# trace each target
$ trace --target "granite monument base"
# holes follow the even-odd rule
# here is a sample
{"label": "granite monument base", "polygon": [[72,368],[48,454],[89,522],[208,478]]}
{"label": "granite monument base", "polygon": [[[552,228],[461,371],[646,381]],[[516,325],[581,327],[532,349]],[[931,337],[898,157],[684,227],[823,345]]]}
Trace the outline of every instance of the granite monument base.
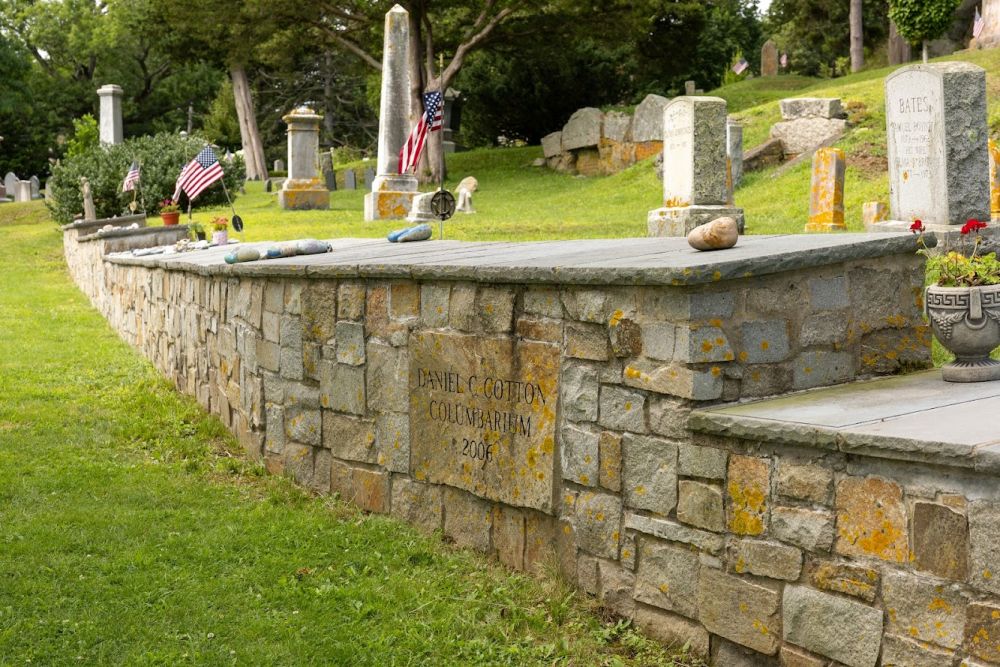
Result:
{"label": "granite monument base", "polygon": [[317,177],[313,179],[286,179],[278,196],[279,206],[285,210],[329,210],[329,191]]}
{"label": "granite monument base", "polygon": [[647,218],[648,236],[653,237],[685,236],[696,227],[722,217],[731,217],[736,219],[740,234],[744,233],[744,216],[742,208],[727,206],[696,205],[684,207],[664,207],[650,211]]}

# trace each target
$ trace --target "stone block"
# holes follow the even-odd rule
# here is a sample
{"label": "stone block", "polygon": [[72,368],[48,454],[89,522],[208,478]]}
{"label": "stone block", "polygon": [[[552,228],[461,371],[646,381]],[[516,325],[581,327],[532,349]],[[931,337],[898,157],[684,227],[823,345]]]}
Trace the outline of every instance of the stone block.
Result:
{"label": "stone block", "polygon": [[694,363],[725,362],[732,361],[735,357],[726,334],[720,327],[691,325],[689,326],[678,326],[676,330],[676,340],[673,359],[682,363]]}
{"label": "stone block", "polygon": [[564,328],[565,342],[565,353],[566,357],[597,361],[606,361],[610,358],[609,341],[607,330],[604,326],[598,324],[575,322],[567,322]]}
{"label": "stone block", "polygon": [[444,534],[461,547],[469,548],[486,553],[490,548],[490,536],[493,516],[491,504],[464,491],[445,487],[443,491],[444,521]]}
{"label": "stone block", "polygon": [[614,559],[618,558],[622,511],[621,501],[617,496],[587,491],[580,494],[575,505],[574,523],[579,547],[591,554],[605,558]]}
{"label": "stone block", "polygon": [[421,288],[420,299],[420,315],[424,325],[431,328],[447,327],[449,318],[450,286],[444,285],[423,284]]}
{"label": "stone block", "polygon": [[302,356],[303,350],[302,327],[298,317],[285,316],[281,318],[280,329],[280,341],[281,345],[279,359],[281,377],[292,380],[301,380],[303,376],[303,360]]}
{"label": "stone block", "polygon": [[944,581],[927,579],[902,572],[885,572],[882,583],[883,602],[888,618],[888,630],[894,634],[952,649],[958,648],[962,643],[966,617],[966,603],[958,589],[948,587]]}
{"label": "stone block", "polygon": [[524,570],[525,530],[525,518],[523,512],[517,509],[497,504],[494,508],[493,525],[493,546],[501,563],[517,570]]}
{"label": "stone block", "polygon": [[828,660],[814,656],[799,648],[787,644],[782,646],[779,655],[779,663],[780,667],[827,667]]}
{"label": "stone block", "polygon": [[615,111],[611,111],[604,114],[603,138],[620,143],[631,140],[631,132],[632,116],[626,113]]}
{"label": "stone block", "polygon": [[[953,654],[933,647],[891,634],[884,634],[882,644],[881,667],[939,667],[952,664]],[[963,661],[962,667],[966,667],[967,663]]]}
{"label": "stone block", "polygon": [[595,367],[579,363],[568,363],[563,368],[560,384],[560,406],[564,418],[576,422],[593,422],[598,419],[599,393],[600,387],[598,373]]}
{"label": "stone block", "polygon": [[632,125],[632,140],[637,143],[658,142],[663,142],[663,130],[664,110],[670,99],[654,94],[648,94],[635,109]]}
{"label": "stone block", "polygon": [[712,568],[702,567],[699,572],[698,583],[698,606],[699,619],[708,631],[764,654],[773,655],[778,651],[782,623],[780,615],[780,596],[777,591],[751,583],[740,578],[728,575]]}
{"label": "stone block", "polygon": [[942,504],[920,501],[912,504],[912,535],[914,566],[918,569],[930,572],[945,579],[962,582],[966,580],[968,572],[967,567],[969,551],[968,523],[964,515]]}
{"label": "stone block", "polygon": [[574,320],[598,324],[604,324],[607,318],[608,302],[608,294],[605,290],[593,289],[581,289],[565,289],[561,294],[562,301],[567,317]]}
{"label": "stone block", "polygon": [[907,518],[902,496],[902,489],[894,482],[873,478],[846,478],[838,481],[836,495],[837,523],[837,536],[835,548],[838,553],[849,556],[875,557],[886,561],[902,563],[907,562],[909,557]]}
{"label": "stone block", "polygon": [[515,324],[515,332],[518,337],[529,340],[533,340],[557,343],[561,344],[563,340],[563,329],[561,320],[545,318],[539,318],[519,317]]}
{"label": "stone block", "polygon": [[730,560],[733,565],[733,570],[738,574],[748,573],[758,576],[787,581],[797,581],[802,571],[802,553],[796,548],[778,543],[756,540],[743,539],[733,542]]}
{"label": "stone block", "polygon": [[598,560],[592,556],[581,553],[577,559],[577,564],[576,579],[577,587],[585,593],[596,596],[599,588]]}
{"label": "stone block", "polygon": [[300,406],[286,406],[284,423],[287,439],[303,444],[317,446],[321,445],[322,423],[319,409],[304,408]]}
{"label": "stone block", "polygon": [[275,453],[281,453],[286,442],[284,422],[284,411],[281,406],[272,404],[267,404],[265,408],[265,422],[266,426],[265,435],[265,451]]}
{"label": "stone block", "polygon": [[783,320],[745,322],[741,327],[742,353],[739,360],[751,364],[780,362],[788,358],[791,354],[788,331],[788,322]]}
{"label": "stone block", "polygon": [[648,358],[663,361],[673,361],[674,357],[678,326],[672,323],[655,322],[642,325],[642,342],[643,354]]}
{"label": "stone block", "polygon": [[335,326],[336,354],[337,361],[342,364],[359,365],[365,363],[365,345],[364,328],[361,323],[346,321],[338,321]]}
{"label": "stone block", "polygon": [[850,667],[874,667],[878,660],[882,632],[883,612],[855,601],[800,586],[785,585],[782,602],[783,620],[783,639],[816,653],[833,659]]}
{"label": "stone block", "polygon": [[563,478],[587,486],[597,486],[599,479],[599,433],[567,424],[562,429],[560,433],[560,441]]}
{"label": "stone block", "polygon": [[780,461],[776,471],[777,491],[780,496],[822,504],[828,504],[833,486],[833,473],[831,469],[816,465],[798,465],[784,461]]}
{"label": "stone block", "polygon": [[484,286],[477,291],[476,303],[481,330],[490,333],[507,333],[512,331],[513,319],[513,310],[516,291],[509,286],[496,287]]}
{"label": "stone block", "polygon": [[633,570],[636,568],[637,552],[637,535],[633,532],[627,531],[621,536],[620,547],[620,551],[619,560],[623,567]]}
{"label": "stone block", "polygon": [[365,389],[365,369],[361,367],[342,364],[324,360],[320,362],[320,400],[323,407],[339,412],[357,415],[364,415],[366,410]]}
{"label": "stone block", "polygon": [[645,396],[641,393],[610,385],[604,385],[600,387],[599,402],[599,424],[608,429],[646,433],[645,416]]}
{"label": "stone block", "polygon": [[621,358],[637,356],[642,353],[642,329],[634,320],[628,318],[613,316],[609,322],[609,334],[612,350],[615,356]]}
{"label": "stone block", "polygon": [[839,344],[848,339],[850,322],[840,313],[819,313],[804,318],[798,342],[803,346],[820,345],[834,345]]}
{"label": "stone block", "polygon": [[543,156],[546,158],[556,157],[563,152],[562,141],[562,131],[557,131],[544,136],[541,141],[543,152]]}
{"label": "stone block", "polygon": [[968,605],[966,616],[966,625],[964,635],[964,649],[975,656],[991,663],[1000,663],[1000,605],[987,602],[973,602]]}
{"label": "stone block", "polygon": [[622,442],[624,500],[628,507],[647,510],[663,515],[669,514],[674,508],[677,502],[677,448],[676,444],[657,438],[626,433]]}
{"label": "stone block", "polygon": [[370,410],[377,412],[391,411],[396,412],[407,412],[409,408],[409,379],[408,356],[405,350],[374,341],[368,341],[366,356],[367,403]]}
{"label": "stone block", "polygon": [[313,447],[296,443],[288,442],[282,451],[284,472],[289,475],[300,485],[307,486],[311,483],[314,471]]}
{"label": "stone block", "polygon": [[260,367],[268,371],[277,372],[280,370],[280,349],[279,345],[265,340],[260,340],[257,345],[257,361]]}
{"label": "stone block", "polygon": [[331,483],[331,476],[332,456],[329,450],[323,449],[316,449],[314,452],[314,470],[312,478],[310,482],[310,488],[318,493],[326,494],[330,493]]}
{"label": "stone block", "polygon": [[274,343],[278,343],[280,339],[280,334],[281,312],[275,312],[265,311],[262,315],[262,333],[265,340]]}
{"label": "stone block", "polygon": [[832,547],[834,538],[834,517],[832,513],[827,511],[816,511],[808,509],[791,507],[774,507],[771,511],[771,535],[777,539],[793,544],[811,552],[827,552]]}
{"label": "stone block", "polygon": [[621,567],[618,563],[601,560],[598,563],[599,585],[598,597],[604,606],[614,611],[624,618],[630,618],[634,615],[635,604],[633,598],[633,594],[635,583],[635,574]]}
{"label": "stone block", "polygon": [[383,514],[388,512],[389,492],[389,477],[388,473],[359,468],[351,468],[351,495],[341,493],[345,499],[357,505],[362,509],[370,512]]}
{"label": "stone block", "polygon": [[[723,449],[694,445],[683,441],[678,447],[678,459],[679,473],[684,476],[697,477],[716,480],[721,480],[725,478],[727,468],[728,452]],[[651,407],[651,422],[653,421]]]}
{"label": "stone block", "polygon": [[667,394],[691,400],[713,400],[721,397],[723,388],[723,374],[721,366],[715,366],[705,369],[697,369],[682,365],[661,365],[654,362],[635,361],[624,368],[624,381],[626,385],[661,394]]}
{"label": "stone block", "polygon": [[819,562],[814,565],[810,577],[812,583],[817,589],[841,593],[862,599],[868,602],[874,602],[879,583],[879,574],[877,570],[858,565],[834,562]]}
{"label": "stone block", "polygon": [[367,463],[377,463],[379,458],[376,442],[375,429],[374,425],[370,420],[366,420],[352,416],[338,414],[324,410],[323,417],[324,438],[323,445],[332,451],[335,457],[352,461]]}
{"label": "stone block", "polygon": [[862,206],[862,223],[865,230],[871,232],[877,231],[877,227],[873,226],[889,220],[890,213],[888,205],[880,201],[871,201],[869,202],[864,202]]}
{"label": "stone block", "polygon": [[846,276],[836,276],[828,278],[813,278],[808,281],[808,286],[810,305],[814,311],[830,311],[843,309],[850,305]]}
{"label": "stone block", "polygon": [[598,146],[602,134],[603,114],[599,109],[587,107],[580,109],[573,113],[562,131],[562,149],[565,151]]}
{"label": "stone block", "polygon": [[800,155],[839,137],[846,131],[847,123],[844,119],[807,118],[790,121],[781,121],[771,126],[770,137],[781,141],[785,155]]}
{"label": "stone block", "polygon": [[855,376],[855,363],[854,356],[847,352],[809,351],[801,354],[795,359],[793,371],[793,388],[797,390],[846,382]]}
{"label": "stone block", "polygon": [[691,654],[701,657],[707,657],[709,652],[709,633],[699,624],[674,614],[665,612],[641,604],[636,606],[633,622],[645,635],[674,650],[687,646]]}
{"label": "stone block", "polygon": [[621,491],[622,465],[622,436],[608,431],[602,431],[599,437],[599,482],[602,487],[616,493]]}
{"label": "stone block", "polygon": [[698,554],[692,550],[666,544],[645,537],[641,542],[635,581],[635,600],[666,610],[678,613],[690,618],[698,618],[698,577],[700,566]]}
{"label": "stone block", "polygon": [[274,314],[281,314],[284,309],[284,283],[278,280],[274,280],[266,283],[264,287],[263,300],[263,311]]}
{"label": "stone block", "polygon": [[525,313],[555,319],[559,319],[563,317],[562,301],[558,290],[553,288],[532,286],[526,289],[523,295],[523,309]]}
{"label": "stone block", "polygon": [[969,562],[970,569],[969,583],[979,589],[1000,595],[1000,505],[987,501],[975,501],[968,506],[970,555]]}
{"label": "stone block", "polygon": [[310,281],[302,294],[301,314],[304,339],[312,341],[322,343],[334,336],[334,327],[336,320],[336,287],[334,283],[327,281]]}
{"label": "stone block", "polygon": [[738,455],[729,457],[727,485],[727,525],[730,531],[739,535],[761,535],[766,532],[769,506],[770,476],[769,460],[760,458]]}
{"label": "stone block", "polygon": [[377,462],[391,472],[408,473],[410,468],[409,418],[407,414],[401,413],[377,413],[375,420],[375,444],[378,455]]}
{"label": "stone block", "polygon": [[840,98],[786,98],[779,101],[780,110],[783,120],[794,120],[802,118],[838,118],[844,114]]}
{"label": "stone block", "polygon": [[365,307],[366,289],[364,283],[358,282],[342,282],[338,285],[337,296],[337,315],[338,319],[350,320],[360,320],[365,311]]}
{"label": "stone block", "polygon": [[678,485],[677,517],[679,521],[707,530],[721,533],[725,527],[725,517],[722,492],[719,487],[694,481],[682,480]]}
{"label": "stone block", "polygon": [[396,476],[392,482],[392,494],[391,515],[427,533],[440,529],[442,525],[442,486],[419,483],[404,476]]}
{"label": "stone block", "polygon": [[415,318],[420,315],[420,303],[421,289],[418,284],[411,282],[395,282],[390,284],[389,293],[389,316],[395,320],[406,320]]}

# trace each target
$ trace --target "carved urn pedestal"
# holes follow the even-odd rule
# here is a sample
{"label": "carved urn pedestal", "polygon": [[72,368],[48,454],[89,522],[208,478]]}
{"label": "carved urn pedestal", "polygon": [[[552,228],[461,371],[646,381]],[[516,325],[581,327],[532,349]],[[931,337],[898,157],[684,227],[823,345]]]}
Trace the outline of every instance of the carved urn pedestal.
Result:
{"label": "carved urn pedestal", "polygon": [[925,307],[933,332],[942,345],[956,356],[956,360],[942,367],[943,380],[953,382],[980,382],[1000,379],[1000,362],[990,358],[991,351],[1000,345],[1000,285],[973,287],[949,287],[931,286],[926,289]]}

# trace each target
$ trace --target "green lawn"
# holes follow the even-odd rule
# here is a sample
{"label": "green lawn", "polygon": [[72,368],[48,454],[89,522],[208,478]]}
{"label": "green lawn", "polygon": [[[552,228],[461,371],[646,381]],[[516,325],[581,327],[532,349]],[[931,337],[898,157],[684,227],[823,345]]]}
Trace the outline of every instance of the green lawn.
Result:
{"label": "green lawn", "polygon": [[591,613],[593,606],[552,577],[541,581],[516,574],[473,554],[456,551],[389,518],[362,514],[331,498],[315,498],[243,458],[220,422],[171,389],[150,365],[119,340],[68,279],[61,254],[61,237],[38,203],[0,206],[0,236],[5,257],[0,269],[0,665],[190,664],[511,665],[596,664],[623,665],[674,664],[671,658],[623,624]]}

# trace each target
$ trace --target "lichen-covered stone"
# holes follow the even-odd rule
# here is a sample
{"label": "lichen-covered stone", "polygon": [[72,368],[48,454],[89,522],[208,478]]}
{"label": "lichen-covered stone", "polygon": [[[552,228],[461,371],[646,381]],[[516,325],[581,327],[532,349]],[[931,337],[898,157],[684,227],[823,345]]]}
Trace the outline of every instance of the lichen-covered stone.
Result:
{"label": "lichen-covered stone", "polygon": [[912,518],[914,566],[918,569],[930,572],[946,579],[957,581],[965,581],[967,574],[968,550],[968,523],[964,515],[942,504],[918,501],[912,504]]}
{"label": "lichen-covered stone", "polygon": [[560,405],[564,418],[577,422],[592,422],[598,420],[599,392],[600,388],[598,371],[594,366],[575,362],[564,365],[560,382]]}
{"label": "lichen-covered stone", "polygon": [[324,446],[330,449],[337,458],[366,463],[378,463],[379,455],[376,445],[375,427],[372,421],[353,416],[334,413],[330,411],[323,411]]}
{"label": "lichen-covered stone", "polygon": [[848,380],[855,375],[855,363],[854,356],[847,352],[815,351],[807,351],[795,358],[793,372],[793,388],[797,390],[834,384]]}
{"label": "lichen-covered stone", "polygon": [[335,328],[336,348],[336,358],[339,363],[358,366],[365,362],[365,349],[364,326],[360,323],[345,321],[338,321]]}
{"label": "lichen-covered stone", "polygon": [[779,661],[780,667],[827,667],[828,661],[825,659],[811,655],[802,649],[787,644],[782,646],[779,655]]}
{"label": "lichen-covered stone", "polygon": [[677,446],[673,443],[657,438],[626,433],[622,442],[624,500],[628,507],[648,510],[665,516],[675,507],[677,500]]}
{"label": "lichen-covered stone", "polygon": [[906,562],[909,556],[907,519],[900,486],[893,482],[874,477],[870,478],[844,478],[837,485],[836,497],[837,519],[837,537],[835,547],[838,553],[850,556],[875,557],[892,562]]}
{"label": "lichen-covered stone", "polygon": [[320,399],[322,407],[339,412],[364,416],[366,407],[365,392],[365,368],[332,362],[323,360],[320,364]]}
{"label": "lichen-covered stone", "polygon": [[680,443],[678,447],[678,455],[679,471],[680,475],[718,480],[725,479],[727,467],[728,452],[718,448],[695,445],[687,443]]}
{"label": "lichen-covered stone", "polygon": [[635,600],[684,615],[690,618],[698,618],[698,576],[700,565],[697,553],[689,549],[674,546],[647,538],[642,540],[635,583]]}
{"label": "lichen-covered stone", "polygon": [[348,281],[339,283],[337,294],[337,315],[338,319],[347,320],[359,320],[365,311],[365,301],[366,291],[364,283]]}
{"label": "lichen-covered stone", "polygon": [[549,318],[541,318],[519,317],[515,324],[515,334],[521,338],[562,344],[563,339],[563,332],[562,321]]}
{"label": "lichen-covered stone", "polygon": [[408,356],[406,351],[379,342],[368,341],[366,356],[367,406],[374,411],[408,412],[409,404]]}
{"label": "lichen-covered stone", "polygon": [[782,625],[780,614],[780,594],[776,591],[707,567],[701,567],[698,581],[698,618],[708,631],[726,638],[734,642],[768,655],[774,655],[778,651]]}
{"label": "lichen-covered stone", "polygon": [[514,569],[524,570],[525,524],[523,511],[510,507],[498,505],[494,507],[493,526],[493,545],[500,562]]}
{"label": "lichen-covered stone", "polygon": [[621,490],[622,464],[622,437],[614,432],[602,431],[599,437],[599,482],[601,486],[616,493]]}
{"label": "lichen-covered stone", "polygon": [[766,533],[769,504],[770,476],[769,463],[767,459],[737,455],[729,457],[727,484],[727,526],[731,532],[740,535],[761,535]]}
{"label": "lichen-covered stone", "polygon": [[1000,594],[1000,504],[988,501],[977,501],[970,504],[968,510],[970,553],[969,563],[970,567],[969,582],[977,588],[996,594]]}
{"label": "lichen-covered stone", "polygon": [[642,351],[642,329],[634,320],[614,315],[609,322],[609,334],[612,350],[615,356],[621,358],[638,356]]}
{"label": "lichen-covered stone", "polygon": [[525,313],[543,316],[549,318],[558,319],[563,317],[563,309],[559,289],[532,286],[525,290],[523,297],[523,308]]}
{"label": "lichen-covered stone", "polygon": [[608,334],[604,326],[597,324],[574,322],[567,322],[564,329],[565,341],[565,353],[567,357],[597,361],[606,361],[610,358]]}
{"label": "lichen-covered stone", "polygon": [[316,446],[321,444],[322,423],[319,410],[304,408],[300,406],[286,406],[284,422],[287,438],[298,443]]}
{"label": "lichen-covered stone", "polygon": [[675,647],[688,646],[691,654],[702,657],[707,657],[709,652],[709,634],[700,624],[691,621],[675,614],[664,612],[641,604],[636,606],[633,622],[644,634],[669,647]]}
{"label": "lichen-covered stone", "polygon": [[748,573],[759,576],[778,580],[795,581],[799,578],[802,568],[802,553],[796,548],[778,543],[756,540],[743,539],[733,543],[730,561],[733,565],[733,570],[738,574]]}
{"label": "lichen-covered stone", "polygon": [[492,522],[493,517],[491,504],[466,492],[448,487],[444,487],[443,495],[444,517],[444,534],[452,539],[458,546],[470,548],[484,553],[489,551]]}
{"label": "lichen-covered stone", "polygon": [[578,544],[581,549],[597,556],[614,559],[618,556],[621,526],[622,508],[621,500],[617,496],[587,491],[581,493],[576,501],[574,520]]}
{"label": "lichen-covered stone", "polygon": [[833,472],[828,468],[816,465],[798,465],[783,461],[777,466],[776,477],[778,494],[783,497],[823,504],[828,503],[833,484]]}
{"label": "lichen-covered stone", "polygon": [[955,649],[962,643],[966,617],[966,603],[960,592],[943,581],[926,579],[902,572],[887,572],[883,578],[882,586],[883,600],[888,619],[888,629],[895,634],[930,643],[946,648]]}
{"label": "lichen-covered stone", "polygon": [[645,418],[645,397],[640,393],[609,385],[605,385],[600,388],[599,403],[599,422],[601,426],[609,429],[639,433],[646,433]]}
{"label": "lichen-covered stone", "polygon": [[741,347],[743,354],[740,355],[740,360],[750,364],[782,362],[789,357],[791,352],[788,331],[788,322],[784,320],[748,321],[741,326]]}
{"label": "lichen-covered stone", "polygon": [[827,511],[816,511],[808,509],[795,507],[772,507],[770,518],[770,528],[772,536],[779,540],[793,544],[808,551],[819,552],[826,552],[832,547],[834,538],[834,517],[832,513]]}
{"label": "lichen-covered stone", "polygon": [[395,517],[415,526],[421,530],[428,533],[441,528],[442,522],[442,486],[419,483],[404,476],[394,477],[392,484],[392,495],[391,514]]}
{"label": "lichen-covered stone", "polygon": [[973,602],[968,605],[966,616],[966,625],[964,635],[964,644],[967,650],[973,655],[991,663],[1000,663],[1000,605],[987,602]]}
{"label": "lichen-covered stone", "polygon": [[450,287],[446,285],[423,284],[421,288],[420,301],[420,315],[424,325],[433,328],[445,327],[448,323],[449,317]]}
{"label": "lichen-covered stone", "polygon": [[395,282],[390,285],[389,292],[389,316],[395,320],[405,320],[415,318],[420,315],[420,302],[421,290],[419,285],[411,282]]}
{"label": "lichen-covered stone", "polygon": [[[922,642],[918,642],[891,634],[884,634],[882,644],[882,667],[938,667],[951,664],[953,656],[952,652],[935,648]],[[965,661],[962,661],[962,667],[969,667]]]}
{"label": "lichen-covered stone", "polygon": [[810,577],[812,584],[818,589],[847,594],[870,602],[874,601],[880,578],[877,570],[859,565],[834,562],[819,562],[815,565]]}
{"label": "lichen-covered stone", "polygon": [[633,594],[635,583],[635,574],[616,563],[600,560],[598,564],[599,586],[598,597],[606,608],[611,609],[624,618],[631,618],[634,613],[635,604],[633,598]]}
{"label": "lichen-covered stone", "polygon": [[706,326],[691,325],[687,326],[678,326],[675,333],[676,339],[673,360],[684,363],[695,363],[726,362],[734,360],[735,356],[727,336],[721,328],[716,326]]}
{"label": "lichen-covered stone", "polygon": [[720,487],[689,480],[681,480],[678,485],[677,517],[679,521],[693,525],[697,527],[716,532],[722,532],[725,527],[725,517],[722,491]]}
{"label": "lichen-covered stone", "polygon": [[816,591],[802,586],[785,585],[782,603],[783,619],[783,639],[852,667],[874,667],[877,661],[881,643],[883,612],[879,610],[848,599]]}
{"label": "lichen-covered stone", "polygon": [[563,478],[587,486],[597,486],[599,479],[599,433],[567,424],[562,429],[560,435]]}

